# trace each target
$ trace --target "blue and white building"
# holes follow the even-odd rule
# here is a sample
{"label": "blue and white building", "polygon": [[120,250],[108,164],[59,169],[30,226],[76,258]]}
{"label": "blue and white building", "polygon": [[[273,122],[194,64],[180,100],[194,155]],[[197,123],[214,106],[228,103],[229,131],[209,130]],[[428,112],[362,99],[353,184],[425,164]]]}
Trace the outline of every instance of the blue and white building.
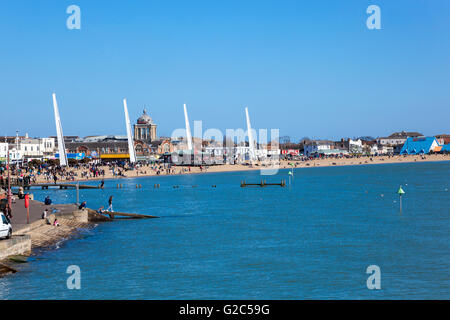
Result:
{"label": "blue and white building", "polygon": [[439,145],[435,137],[417,137],[415,138],[409,137],[405,142],[400,152],[400,154],[426,154],[438,147]]}

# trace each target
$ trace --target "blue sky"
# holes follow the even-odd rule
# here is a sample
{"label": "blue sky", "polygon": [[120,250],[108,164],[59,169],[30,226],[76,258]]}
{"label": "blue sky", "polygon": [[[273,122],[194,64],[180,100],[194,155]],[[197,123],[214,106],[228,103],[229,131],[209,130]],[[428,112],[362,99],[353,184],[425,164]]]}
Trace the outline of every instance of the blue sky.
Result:
{"label": "blue sky", "polygon": [[[125,134],[122,100],[126,96],[132,122],[138,117],[145,105],[158,127],[158,135],[170,135],[173,129],[184,126],[182,104],[187,102],[190,120],[203,120],[203,128],[245,128],[244,107],[248,105],[253,126],[257,128],[279,128],[281,134],[297,139],[306,136],[313,138],[339,138],[365,135],[382,136],[401,129],[419,131],[427,135],[449,133],[450,95],[450,2],[446,0],[388,1],[283,1],[221,1],[49,1],[2,0],[0,4],[0,90],[1,121],[0,135],[28,132],[32,136],[55,135],[51,94],[56,91],[65,135]],[[66,25],[66,7],[76,3],[81,9],[81,30],[67,30]],[[381,7],[381,30],[368,30],[366,26],[366,9],[371,3]]]}

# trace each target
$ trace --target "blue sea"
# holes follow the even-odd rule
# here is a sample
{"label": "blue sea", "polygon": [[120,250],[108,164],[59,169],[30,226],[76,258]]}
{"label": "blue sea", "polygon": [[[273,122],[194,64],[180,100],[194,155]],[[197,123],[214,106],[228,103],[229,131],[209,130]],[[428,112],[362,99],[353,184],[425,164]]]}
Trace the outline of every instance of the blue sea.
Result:
{"label": "blue sea", "polygon": [[[240,181],[258,182],[264,179],[268,182],[289,181],[288,170],[282,170],[275,176],[261,177],[259,171],[177,176],[168,176],[115,180],[107,180],[105,190],[80,190],[80,197],[91,208],[106,207],[109,196],[114,195],[114,210],[157,215],[160,219],[115,221],[110,223],[100,223],[96,228],[83,230],[74,238],[33,254],[29,263],[18,265],[20,272],[0,279],[0,299],[450,299],[450,162],[431,163],[389,164],[295,169],[292,184],[285,187],[241,188]],[[75,190],[33,190],[35,198],[43,200],[47,194],[57,203],[75,202]],[[381,290],[368,290],[366,268],[371,265],[379,266],[381,273]],[[67,268],[72,265],[80,266],[81,274],[81,290],[67,289]],[[400,214],[397,190],[401,184],[406,193],[402,199],[403,209]],[[118,182],[124,184],[122,189],[115,188]],[[161,184],[159,189],[154,189],[154,184]]]}

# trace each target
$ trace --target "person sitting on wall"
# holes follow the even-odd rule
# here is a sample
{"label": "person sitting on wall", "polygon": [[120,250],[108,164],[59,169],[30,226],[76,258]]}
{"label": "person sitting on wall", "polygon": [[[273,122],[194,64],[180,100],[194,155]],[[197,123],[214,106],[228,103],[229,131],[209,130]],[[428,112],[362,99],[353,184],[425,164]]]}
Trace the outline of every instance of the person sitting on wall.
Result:
{"label": "person sitting on wall", "polygon": [[52,201],[49,196],[47,196],[44,201],[44,204],[47,205],[51,205],[52,203]]}
{"label": "person sitting on wall", "polygon": [[103,211],[105,211],[103,206],[101,206],[97,211],[97,213],[101,214],[105,212]]}
{"label": "person sitting on wall", "polygon": [[81,210],[85,209],[86,207],[86,201],[84,201],[79,205],[78,209]]}
{"label": "person sitting on wall", "polygon": [[18,198],[20,199],[24,199],[25,197],[24,191],[22,187],[20,187],[18,193]]}
{"label": "person sitting on wall", "polygon": [[6,216],[9,220],[12,219],[12,210],[10,206],[7,206],[6,211]]}

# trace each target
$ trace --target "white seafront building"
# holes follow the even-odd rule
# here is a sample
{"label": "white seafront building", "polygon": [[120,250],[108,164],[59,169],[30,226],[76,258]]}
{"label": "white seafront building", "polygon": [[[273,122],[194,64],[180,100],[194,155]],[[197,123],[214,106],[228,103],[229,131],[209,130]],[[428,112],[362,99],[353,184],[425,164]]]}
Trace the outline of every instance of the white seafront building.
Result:
{"label": "white seafront building", "polygon": [[44,157],[53,155],[55,146],[55,140],[52,138],[27,138],[19,140],[19,146],[20,150],[25,158],[33,158],[40,159]]}
{"label": "white seafront building", "polygon": [[24,137],[9,137],[7,142],[0,142],[0,161],[5,162],[7,157],[8,149],[9,149],[10,162],[25,161],[35,159],[41,160],[44,158],[50,158],[54,157],[55,151],[55,138],[29,138],[27,133]]}
{"label": "white seafront building", "polygon": [[7,161],[8,143],[4,142],[0,142],[0,163],[3,163]]}
{"label": "white seafront building", "polygon": [[316,141],[312,141],[304,145],[304,152],[305,156],[309,156],[316,153],[320,153],[322,152],[326,153],[327,151],[332,149],[333,143],[334,142],[328,141],[322,141],[318,140]]}
{"label": "white seafront building", "polygon": [[363,151],[363,146],[362,141],[361,139],[355,140],[350,139],[348,140],[349,148],[349,153],[354,154],[361,154]]}
{"label": "white seafront building", "polygon": [[17,149],[15,145],[12,147],[7,143],[2,143],[4,142],[0,143],[0,163],[7,163],[8,151],[9,148],[9,154],[10,162],[14,162],[21,161],[24,159],[23,154],[20,149]]}

